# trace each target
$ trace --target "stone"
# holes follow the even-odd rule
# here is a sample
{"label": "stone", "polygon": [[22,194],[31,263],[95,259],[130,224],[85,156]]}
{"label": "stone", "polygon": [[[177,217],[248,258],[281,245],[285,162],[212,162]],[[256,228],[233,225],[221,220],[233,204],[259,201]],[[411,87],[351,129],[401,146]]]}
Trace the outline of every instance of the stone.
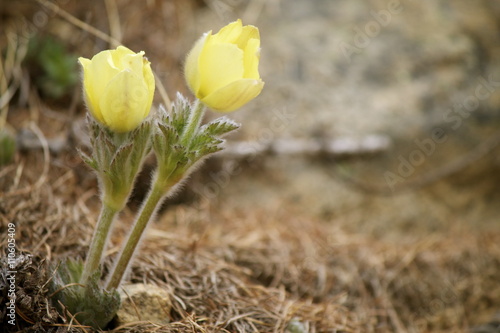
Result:
{"label": "stone", "polygon": [[170,294],[167,290],[151,284],[140,284],[123,285],[119,290],[122,302],[121,306],[116,316],[116,324],[119,326],[129,323],[141,321],[148,321],[159,324],[168,324],[170,321],[170,311],[172,306]]}

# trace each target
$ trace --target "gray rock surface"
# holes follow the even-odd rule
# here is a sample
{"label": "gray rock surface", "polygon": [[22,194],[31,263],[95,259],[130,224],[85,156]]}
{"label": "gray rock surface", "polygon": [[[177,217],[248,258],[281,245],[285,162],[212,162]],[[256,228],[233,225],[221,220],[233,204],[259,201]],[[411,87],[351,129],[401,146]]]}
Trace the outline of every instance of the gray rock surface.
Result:
{"label": "gray rock surface", "polygon": [[500,118],[500,1],[411,1],[407,0],[337,1],[329,0],[220,1],[214,1],[198,19],[192,35],[211,29],[215,30],[230,21],[242,16],[244,24],[256,24],[260,27],[262,42],[261,73],[266,85],[262,95],[242,110],[229,115],[244,125],[235,139],[246,139],[261,142],[294,138],[317,139],[360,138],[367,135],[389,135],[395,143],[392,150],[368,160],[332,161],[315,161],[305,158],[275,156],[264,161],[251,160],[254,171],[234,173],[226,170],[232,181],[217,183],[217,174],[205,172],[205,181],[222,202],[273,210],[292,207],[306,214],[312,214],[384,235],[388,223],[399,224],[403,230],[423,224],[425,229],[446,228],[451,223],[489,223],[497,220],[497,211],[488,203],[499,195],[492,184],[498,184],[498,162],[493,152],[486,155],[463,172],[438,179],[422,190],[396,191],[391,197],[374,195],[343,180],[352,179],[357,183],[382,189],[379,194],[391,194],[391,184],[402,187],[465,156],[499,130]]}

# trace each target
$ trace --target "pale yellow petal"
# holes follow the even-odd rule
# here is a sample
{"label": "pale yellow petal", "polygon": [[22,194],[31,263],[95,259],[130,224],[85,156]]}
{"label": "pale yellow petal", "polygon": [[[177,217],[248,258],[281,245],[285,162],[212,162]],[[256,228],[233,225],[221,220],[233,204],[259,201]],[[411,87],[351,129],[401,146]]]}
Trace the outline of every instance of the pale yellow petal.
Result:
{"label": "pale yellow petal", "polygon": [[253,39],[256,39],[260,41],[260,36],[258,28],[254,26],[248,25],[249,26],[244,26],[241,33],[236,42],[237,43],[239,48],[244,50],[247,46],[248,42]]}
{"label": "pale yellow petal", "polygon": [[90,82],[90,78],[91,74],[90,72],[91,60],[86,58],[80,57],[79,56],[78,61],[82,67],[83,81],[83,86],[85,91],[92,88]]}
{"label": "pale yellow petal", "polygon": [[260,79],[260,74],[259,76],[258,68],[260,57],[260,40],[256,39],[250,39],[247,44],[244,50],[244,73],[243,77],[246,78],[256,79]]}
{"label": "pale yellow petal", "polygon": [[197,97],[202,98],[234,81],[243,78],[244,69],[243,66],[243,51],[233,44],[208,44],[203,50],[200,56],[199,65],[201,81]]}
{"label": "pale yellow petal", "polygon": [[109,82],[103,94],[103,98],[100,102],[100,106],[105,124],[112,130],[118,132],[124,132],[133,130],[143,121],[146,108],[151,107],[148,105],[149,95],[148,88],[143,79],[128,70],[121,72],[113,79]]}
{"label": "pale yellow petal", "polygon": [[107,50],[106,51],[102,51],[97,54],[92,58],[91,63],[88,69],[89,75],[88,79],[89,79],[88,83],[92,88],[89,92],[93,99],[98,103],[109,81],[113,79],[120,71],[114,64],[111,55],[111,51]]}
{"label": "pale yellow petal", "polygon": [[130,55],[135,55],[135,53],[131,50],[124,46],[120,45],[114,50],[109,51],[111,52],[112,60],[115,65],[121,69],[124,69],[119,67],[124,57]]}
{"label": "pale yellow petal", "polygon": [[117,63],[115,61],[116,68],[117,66],[120,70],[129,69],[134,73],[139,75],[142,72],[144,63],[144,52],[142,51],[138,53],[128,54],[126,54],[119,58]]}
{"label": "pale yellow petal", "polygon": [[[143,78],[148,88],[148,100],[147,104],[150,105],[152,104],[155,86],[154,76],[151,69],[150,63],[144,56],[145,52],[143,51],[136,53],[127,48],[123,46],[119,46],[115,51],[111,51],[113,59],[115,66],[122,70],[128,69],[135,75],[139,78]],[[146,117],[149,113],[151,107],[145,109],[146,113],[142,116]]]}
{"label": "pale yellow petal", "polygon": [[243,26],[242,28],[242,23],[240,19],[236,21],[231,23],[220,29],[220,31],[213,36],[214,38],[217,42],[230,43],[236,44],[236,43],[240,36],[242,32]]}
{"label": "pale yellow petal", "polygon": [[116,52],[119,54],[125,55],[126,54],[134,54],[134,52],[128,48],[122,45],[120,45],[116,48]]}
{"label": "pale yellow petal", "polygon": [[200,87],[200,76],[199,61],[199,57],[204,47],[206,39],[211,36],[211,31],[204,34],[194,45],[186,58],[184,69],[184,74],[188,85],[193,94],[198,95]]}
{"label": "pale yellow petal", "polygon": [[88,69],[90,65],[91,61],[92,60],[83,57],[79,57],[78,60],[82,67],[84,71]]}
{"label": "pale yellow petal", "polygon": [[143,116],[144,118],[149,114],[153,100],[154,96],[155,88],[155,80],[154,75],[152,71],[151,66],[149,61],[145,59],[143,59],[144,63],[143,68],[143,76],[148,92],[148,97],[146,103],[147,108],[146,106],[145,112]]}
{"label": "pale yellow petal", "polygon": [[103,122],[104,120],[100,111],[99,103],[98,103],[93,94],[94,89],[92,84],[90,81],[90,77],[93,77],[90,69],[91,65],[91,60],[81,57],[78,60],[82,67],[83,71],[83,89],[85,102],[88,108],[91,113],[98,121]]}
{"label": "pale yellow petal", "polygon": [[246,79],[241,79],[219,89],[201,100],[204,104],[215,111],[226,112],[233,111],[241,107],[259,95],[264,86],[264,82],[260,80]]}

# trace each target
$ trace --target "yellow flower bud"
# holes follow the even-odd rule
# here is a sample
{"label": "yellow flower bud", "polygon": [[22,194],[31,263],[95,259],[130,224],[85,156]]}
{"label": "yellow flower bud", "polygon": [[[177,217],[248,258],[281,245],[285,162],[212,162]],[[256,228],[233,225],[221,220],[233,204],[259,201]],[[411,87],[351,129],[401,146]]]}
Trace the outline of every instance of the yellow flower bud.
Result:
{"label": "yellow flower bud", "polygon": [[260,37],[258,28],[251,26],[242,26],[241,19],[224,26],[218,33],[212,35],[211,31],[204,34],[195,44],[187,57],[185,65],[185,75],[188,86],[197,98],[203,103],[215,111],[227,112],[236,110],[260,94],[264,84],[259,75],[258,68],[260,53]]}
{"label": "yellow flower bud", "polygon": [[148,115],[151,108],[155,87],[155,81],[149,62],[144,56],[144,52],[135,53],[124,46],[120,46],[115,50],[106,50],[95,55],[91,60],[80,57],[79,61],[83,69],[83,84],[85,101],[91,113],[97,121],[105,125],[115,132],[127,132],[136,128]]}

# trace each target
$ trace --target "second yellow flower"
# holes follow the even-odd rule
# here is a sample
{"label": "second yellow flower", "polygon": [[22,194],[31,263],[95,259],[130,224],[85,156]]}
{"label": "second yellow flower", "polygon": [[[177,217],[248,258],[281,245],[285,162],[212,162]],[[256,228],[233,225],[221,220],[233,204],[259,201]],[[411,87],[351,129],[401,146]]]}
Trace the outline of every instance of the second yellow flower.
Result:
{"label": "second yellow flower", "polygon": [[260,94],[264,84],[260,77],[258,70],[260,55],[260,39],[259,30],[253,26],[242,26],[241,19],[224,26],[218,33],[212,35],[211,31],[203,35],[195,44],[187,57],[185,65],[185,75],[189,88],[202,103],[217,111],[228,112],[239,108]]}

